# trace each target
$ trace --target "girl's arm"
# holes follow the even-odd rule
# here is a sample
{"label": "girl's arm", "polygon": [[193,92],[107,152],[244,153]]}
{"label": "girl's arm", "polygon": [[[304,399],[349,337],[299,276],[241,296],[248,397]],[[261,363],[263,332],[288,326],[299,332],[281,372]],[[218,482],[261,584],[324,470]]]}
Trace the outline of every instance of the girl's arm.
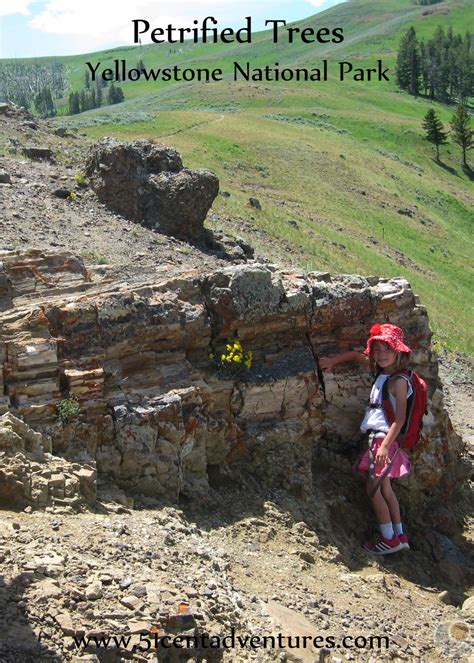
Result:
{"label": "girl's arm", "polygon": [[367,356],[360,352],[356,351],[348,351],[329,357],[324,357],[320,358],[319,363],[320,367],[324,370],[329,370],[333,368],[337,365],[344,362],[356,361],[365,367],[369,367],[369,361]]}
{"label": "girl's arm", "polygon": [[388,460],[388,452],[392,443],[396,439],[404,424],[406,415],[408,386],[407,381],[402,378],[394,379],[394,394],[396,399],[395,418],[377,452],[375,460],[378,465],[385,465]]}

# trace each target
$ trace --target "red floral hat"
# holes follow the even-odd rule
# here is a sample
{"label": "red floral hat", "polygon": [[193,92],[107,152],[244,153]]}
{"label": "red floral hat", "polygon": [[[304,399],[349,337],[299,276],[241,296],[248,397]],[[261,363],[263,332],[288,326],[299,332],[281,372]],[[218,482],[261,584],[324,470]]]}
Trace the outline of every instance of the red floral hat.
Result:
{"label": "red floral hat", "polygon": [[372,342],[377,341],[381,341],[389,345],[394,352],[399,352],[410,353],[413,351],[403,341],[404,333],[402,329],[392,324],[376,324],[371,327],[370,334],[364,354],[370,355]]}

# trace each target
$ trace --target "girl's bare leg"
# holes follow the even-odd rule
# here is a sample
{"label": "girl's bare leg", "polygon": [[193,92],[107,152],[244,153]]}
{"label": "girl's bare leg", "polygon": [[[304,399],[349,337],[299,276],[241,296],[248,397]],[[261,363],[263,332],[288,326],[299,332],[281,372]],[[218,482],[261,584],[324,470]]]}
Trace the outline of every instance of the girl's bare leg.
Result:
{"label": "girl's bare leg", "polygon": [[[380,486],[371,498],[372,506],[379,524],[384,524],[392,522],[391,510],[382,492]],[[369,479],[366,484],[367,495],[370,495],[374,482]],[[400,522],[399,520],[394,522]]]}
{"label": "girl's bare leg", "polygon": [[400,509],[398,500],[392,488],[390,478],[386,477],[381,484],[381,492],[385,502],[388,507],[390,515],[390,520],[394,523],[400,523],[401,521]]}

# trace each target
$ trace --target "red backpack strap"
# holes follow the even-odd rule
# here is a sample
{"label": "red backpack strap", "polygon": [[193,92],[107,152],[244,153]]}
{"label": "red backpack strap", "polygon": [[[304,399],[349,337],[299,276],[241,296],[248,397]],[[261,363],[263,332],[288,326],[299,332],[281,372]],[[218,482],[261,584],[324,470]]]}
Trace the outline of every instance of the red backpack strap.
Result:
{"label": "red backpack strap", "polygon": [[393,378],[399,376],[407,380],[412,388],[412,394],[407,399],[407,407],[405,421],[399,435],[399,439],[401,438],[400,446],[403,446],[403,442],[406,434],[409,428],[412,413],[416,390],[415,386],[412,379],[412,371],[403,369],[395,372],[384,382],[382,389],[382,406],[389,425],[391,425],[395,420],[395,412],[390,399],[389,388],[389,381]]}

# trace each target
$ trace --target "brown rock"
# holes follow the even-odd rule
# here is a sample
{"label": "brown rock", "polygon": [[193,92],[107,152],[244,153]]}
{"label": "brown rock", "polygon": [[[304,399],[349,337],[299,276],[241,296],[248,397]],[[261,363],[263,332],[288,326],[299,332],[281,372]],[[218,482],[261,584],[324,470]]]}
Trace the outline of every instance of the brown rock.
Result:
{"label": "brown rock", "polygon": [[92,187],[100,199],[112,209],[126,217],[165,234],[188,240],[202,239],[203,234],[203,222],[218,192],[219,183],[215,175],[205,170],[193,171],[183,168],[180,156],[172,149],[146,141],[122,142],[114,139],[106,138],[90,148],[85,167],[85,173],[89,179]]}
{"label": "brown rock", "polygon": [[76,628],[74,627],[71,615],[68,613],[61,613],[57,615],[56,614],[55,619],[61,629],[63,635],[68,636],[72,636],[76,634]]}
{"label": "brown rock", "polygon": [[37,160],[54,161],[54,153],[50,148],[46,147],[28,146],[22,149],[23,155],[33,160]]}

